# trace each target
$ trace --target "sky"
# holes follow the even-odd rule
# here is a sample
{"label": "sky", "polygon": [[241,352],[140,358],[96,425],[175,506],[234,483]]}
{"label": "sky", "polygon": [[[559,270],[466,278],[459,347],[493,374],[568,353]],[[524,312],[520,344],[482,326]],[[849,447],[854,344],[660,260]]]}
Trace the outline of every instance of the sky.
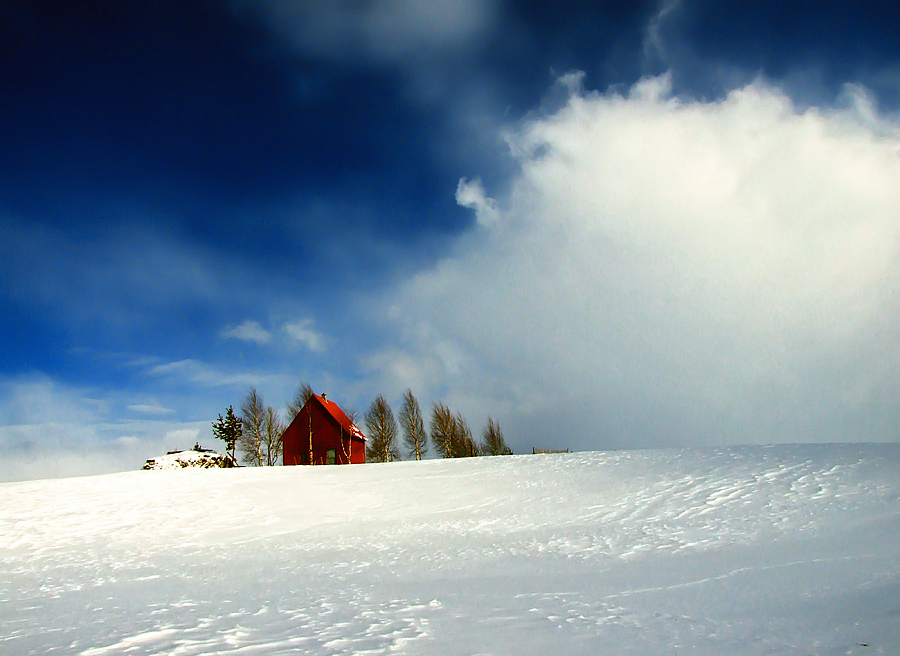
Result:
{"label": "sky", "polygon": [[132,469],[169,449],[216,445],[209,424],[255,386],[265,402],[283,410],[302,381],[361,415],[379,394],[398,407],[404,390],[411,389],[427,413],[436,400],[463,414],[476,437],[493,416],[516,453],[536,447],[587,450],[803,442],[895,442],[900,424],[900,266],[900,50],[883,3],[574,2],[549,4],[487,0],[180,2],[141,0],[71,4],[12,0],[0,8],[0,443],[0,481]]}

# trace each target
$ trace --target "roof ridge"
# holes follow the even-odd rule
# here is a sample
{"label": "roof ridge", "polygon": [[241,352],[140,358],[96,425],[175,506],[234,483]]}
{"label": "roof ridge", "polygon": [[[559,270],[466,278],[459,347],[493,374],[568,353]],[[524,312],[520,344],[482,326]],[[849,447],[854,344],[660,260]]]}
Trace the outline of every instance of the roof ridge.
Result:
{"label": "roof ridge", "polygon": [[338,422],[341,427],[349,433],[351,437],[355,437],[365,441],[366,437],[362,432],[340,407],[336,402],[328,400],[317,394],[313,393],[312,398],[313,396],[331,416]]}

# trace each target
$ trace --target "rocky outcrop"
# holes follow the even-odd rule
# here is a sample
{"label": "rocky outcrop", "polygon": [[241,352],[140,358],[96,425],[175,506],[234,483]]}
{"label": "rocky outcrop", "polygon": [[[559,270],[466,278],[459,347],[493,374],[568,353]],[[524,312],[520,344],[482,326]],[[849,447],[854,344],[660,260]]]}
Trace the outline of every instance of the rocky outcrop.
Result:
{"label": "rocky outcrop", "polygon": [[220,454],[211,450],[196,448],[191,450],[169,452],[164,456],[153,459],[148,459],[143,467],[144,470],[180,469],[189,467],[202,468],[230,468],[238,465],[229,454]]}

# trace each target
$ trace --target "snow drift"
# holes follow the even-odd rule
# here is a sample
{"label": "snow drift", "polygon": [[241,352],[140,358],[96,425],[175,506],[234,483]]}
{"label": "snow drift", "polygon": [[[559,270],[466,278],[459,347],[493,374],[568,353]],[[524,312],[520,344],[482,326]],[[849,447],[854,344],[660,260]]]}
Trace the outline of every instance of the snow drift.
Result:
{"label": "snow drift", "polygon": [[106,655],[120,654],[337,653],[464,654],[893,654],[900,641],[900,445],[829,445],[582,453],[337,467],[152,471],[0,485],[0,650],[4,653]]}

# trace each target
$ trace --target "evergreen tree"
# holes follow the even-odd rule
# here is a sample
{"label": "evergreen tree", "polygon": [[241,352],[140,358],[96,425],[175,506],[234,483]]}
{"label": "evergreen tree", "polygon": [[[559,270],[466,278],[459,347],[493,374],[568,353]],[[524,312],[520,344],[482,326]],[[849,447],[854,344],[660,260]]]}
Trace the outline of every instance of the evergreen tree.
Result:
{"label": "evergreen tree", "polygon": [[404,443],[408,449],[407,453],[409,457],[420,461],[428,449],[427,438],[419,404],[409,388],[404,395],[403,405],[399,414],[399,420],[404,436]]}
{"label": "evergreen tree", "polygon": [[218,420],[212,423],[212,429],[215,438],[223,440],[226,445],[226,453],[229,453],[232,459],[235,460],[235,453],[236,445],[242,435],[242,420],[234,415],[233,407],[229,405],[224,418],[219,413]]}
{"label": "evergreen tree", "polygon": [[510,455],[513,453],[505,441],[499,423],[489,416],[488,423],[483,432],[483,436],[481,450],[482,455],[492,456],[501,455]]}
{"label": "evergreen tree", "polygon": [[401,459],[399,449],[396,443],[397,425],[392,410],[383,396],[379,396],[373,402],[365,417],[365,422],[367,430],[367,440],[366,453],[367,461],[376,462],[389,462]]}

